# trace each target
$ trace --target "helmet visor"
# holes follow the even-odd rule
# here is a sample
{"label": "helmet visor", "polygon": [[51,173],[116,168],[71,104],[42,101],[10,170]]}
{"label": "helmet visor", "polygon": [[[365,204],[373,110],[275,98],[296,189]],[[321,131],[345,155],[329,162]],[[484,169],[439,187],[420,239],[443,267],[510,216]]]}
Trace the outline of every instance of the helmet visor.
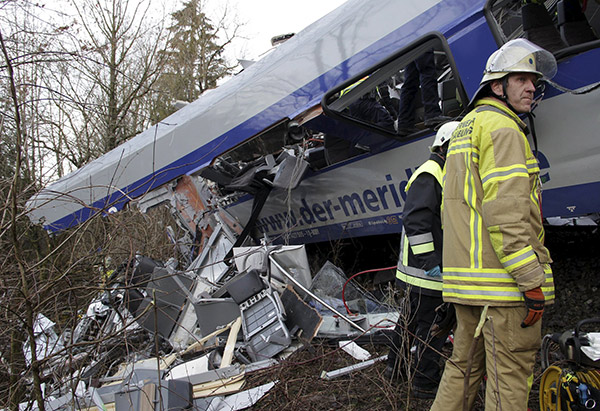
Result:
{"label": "helmet visor", "polygon": [[525,39],[519,38],[508,42],[497,51],[491,55],[487,63],[485,73],[501,73],[522,72],[530,72],[535,73],[543,78],[550,79],[556,74],[557,70],[556,60],[552,54],[546,50]]}

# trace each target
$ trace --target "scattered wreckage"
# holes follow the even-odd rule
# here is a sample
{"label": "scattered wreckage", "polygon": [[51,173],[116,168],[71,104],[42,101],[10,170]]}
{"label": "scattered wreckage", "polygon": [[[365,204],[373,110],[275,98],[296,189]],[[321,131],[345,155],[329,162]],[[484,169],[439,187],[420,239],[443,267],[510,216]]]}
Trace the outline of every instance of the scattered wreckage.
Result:
{"label": "scattered wreckage", "polygon": [[[187,248],[185,237],[176,242],[182,251],[195,256],[185,269],[178,269],[174,258],[164,263],[139,254],[108,275],[106,289],[91,303],[74,330],[56,335],[52,322],[40,314],[36,323],[37,358],[46,358],[44,372],[46,409],[84,409],[97,407],[102,410],[157,409],[180,409],[192,407],[199,410],[244,409],[259,399],[278,381],[243,391],[246,373],[273,366],[315,338],[343,341],[340,346],[360,361],[355,367],[323,373],[322,378],[329,379],[360,369],[382,360],[385,356],[373,359],[353,341],[360,337],[379,338],[383,342],[399,317],[397,309],[381,302],[360,286],[349,280],[340,268],[327,261],[313,277],[304,245],[253,245],[238,241],[241,234],[224,210],[206,197],[199,201],[208,191],[196,190],[190,179],[185,190],[171,190],[170,202],[181,226],[190,232],[203,231],[203,243],[195,249]],[[139,202],[142,209],[151,203],[163,201],[164,197]]]}
{"label": "scattered wreckage", "polygon": [[[315,336],[341,336],[345,339],[374,332],[372,326],[392,325],[399,314],[375,300],[341,293],[345,280],[333,266],[313,278],[301,248],[276,247],[272,244],[300,244],[401,232],[404,187],[426,151],[434,132],[420,124],[412,135],[401,135],[351,113],[349,107],[360,99],[369,99],[379,90],[397,91],[403,69],[424,52],[434,49],[439,66],[438,89],[444,115],[457,118],[477,87],[486,58],[508,39],[522,36],[525,30],[520,1],[446,0],[401,2],[389,0],[376,3],[350,0],[220,86],[108,153],[47,187],[28,201],[28,216],[54,233],[67,229],[96,216],[116,212],[135,201],[143,211],[166,201],[187,234],[176,242],[185,260],[162,264],[142,255],[124,265],[109,289],[93,304],[70,335],[51,335],[49,322],[39,317],[40,358],[48,355],[46,398],[50,409],[77,404],[119,409],[134,402],[139,409],[161,397],[166,409],[181,400],[200,409],[236,408],[239,403],[261,396],[270,386],[258,387],[238,397],[224,396],[242,389],[244,372],[269,365]],[[559,59],[559,72],[536,112],[537,130],[545,138],[537,151],[544,184],[544,216],[558,224],[577,223],[582,216],[597,225],[600,204],[598,170],[598,71],[589,70],[599,58],[598,40],[576,39],[555,53]],[[335,293],[324,291],[315,282],[320,274],[334,282]],[[588,2],[588,18],[597,29],[599,21],[598,4]],[[255,239],[268,235],[263,245],[249,240],[251,230]],[[552,2],[552,16],[567,2]],[[346,305],[358,316],[347,315]]]}
{"label": "scattered wreckage", "polygon": [[[226,264],[229,247],[235,240],[229,227],[217,225],[191,264],[184,270],[178,269],[176,261],[161,262],[139,254],[110,274],[107,289],[91,302],[74,330],[57,335],[52,321],[40,314],[35,325],[37,358],[48,358],[44,371],[46,409],[96,409],[105,410],[154,409],[240,410],[251,406],[277,384],[277,380],[245,390],[245,380],[248,373],[275,366],[297,349],[317,338],[336,339],[341,348],[357,359],[357,364],[335,370],[323,370],[319,378],[330,380],[365,368],[385,360],[386,356],[373,358],[354,341],[361,336],[376,338],[378,333],[391,331],[400,314],[349,280],[340,268],[327,261],[315,275],[311,276],[305,246],[246,245],[232,248],[231,265]],[[542,375],[540,391],[540,404],[544,410],[587,409],[595,409],[600,386],[600,334],[583,332],[584,325],[600,323],[600,318],[580,322],[574,330],[545,336],[542,348]],[[221,222],[217,208],[204,215]],[[32,358],[27,351],[28,343],[23,344],[26,358]]]}

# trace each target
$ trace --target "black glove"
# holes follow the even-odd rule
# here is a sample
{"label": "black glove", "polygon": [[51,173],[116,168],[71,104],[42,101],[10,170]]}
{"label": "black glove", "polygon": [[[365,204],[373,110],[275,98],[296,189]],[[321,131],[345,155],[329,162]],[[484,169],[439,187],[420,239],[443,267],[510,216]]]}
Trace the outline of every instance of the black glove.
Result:
{"label": "black glove", "polygon": [[521,325],[522,328],[525,328],[534,324],[541,319],[544,311],[545,298],[540,286],[538,287],[524,292],[524,296],[525,304],[528,310],[527,316],[526,316]]}
{"label": "black glove", "polygon": [[456,314],[455,309],[453,304],[449,303],[444,303],[435,308],[436,316],[434,322],[431,328],[431,332],[432,336],[437,337],[445,337],[455,328],[456,324]]}

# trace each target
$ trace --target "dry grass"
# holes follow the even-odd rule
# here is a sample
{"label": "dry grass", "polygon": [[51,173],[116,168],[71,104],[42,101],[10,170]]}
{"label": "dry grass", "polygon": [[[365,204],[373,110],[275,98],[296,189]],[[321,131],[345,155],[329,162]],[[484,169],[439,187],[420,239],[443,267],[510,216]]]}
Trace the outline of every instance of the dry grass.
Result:
{"label": "dry grass", "polygon": [[[335,347],[317,343],[309,350],[305,349],[296,353],[278,367],[254,373],[248,380],[248,387],[276,380],[280,382],[252,408],[256,410],[359,410],[363,409],[376,410],[393,410],[428,409],[432,401],[412,399],[408,394],[409,383],[398,381],[390,382],[383,375],[386,363],[377,363],[368,369],[356,372],[330,380],[320,379],[321,371],[331,371],[357,363],[352,357]],[[374,358],[387,353],[387,348],[383,346],[366,346]]]}

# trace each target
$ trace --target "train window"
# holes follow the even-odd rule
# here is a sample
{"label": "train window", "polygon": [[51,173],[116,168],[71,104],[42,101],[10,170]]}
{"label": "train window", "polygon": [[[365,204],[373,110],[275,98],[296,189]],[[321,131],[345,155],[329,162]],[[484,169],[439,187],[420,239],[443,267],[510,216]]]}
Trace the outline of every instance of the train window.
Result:
{"label": "train window", "polygon": [[520,0],[491,0],[486,7],[488,21],[496,37],[498,44],[520,37],[524,37],[558,56],[580,51],[584,48],[591,48],[598,47],[600,28],[600,5],[595,1],[565,0],[550,0],[543,2],[524,2]]}
{"label": "train window", "polygon": [[[466,94],[458,77],[456,68],[445,39],[438,33],[431,33],[405,49],[326,93],[322,101],[323,110],[327,115],[358,127],[368,132],[402,141],[409,140],[430,132],[442,123],[458,117],[468,100]],[[360,133],[355,136],[338,136],[361,145]]]}

